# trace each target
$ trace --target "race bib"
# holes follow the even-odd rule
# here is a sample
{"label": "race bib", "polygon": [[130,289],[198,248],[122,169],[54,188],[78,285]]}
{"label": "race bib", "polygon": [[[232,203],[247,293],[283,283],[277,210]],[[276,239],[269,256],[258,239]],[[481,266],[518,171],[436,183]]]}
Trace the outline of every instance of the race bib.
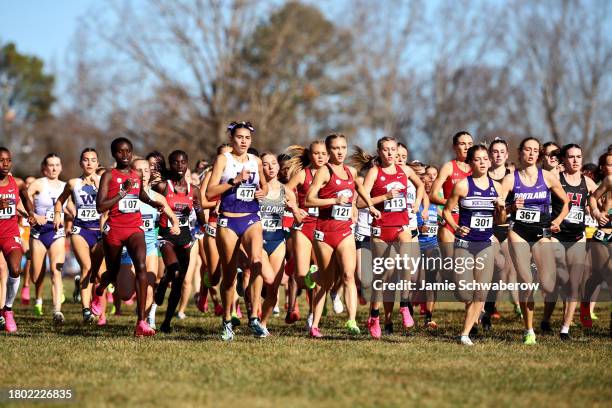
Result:
{"label": "race bib", "polygon": [[348,221],[351,217],[351,213],[352,207],[350,206],[337,205],[333,205],[331,215],[335,220],[346,221]]}
{"label": "race bib", "polygon": [[572,206],[569,212],[565,218],[564,220],[568,222],[569,223],[576,224],[580,224],[583,222],[584,218],[584,209],[581,207],[576,206]]}
{"label": "race bib", "polygon": [[[181,227],[190,227],[190,224],[189,217],[185,216],[177,216],[179,222],[178,226]],[[168,219],[168,226],[170,229],[173,225],[170,219]]]}
{"label": "race bib", "polygon": [[255,196],[256,187],[253,185],[240,185],[237,190],[236,192],[236,196],[238,200],[244,201],[246,202],[250,202],[254,200]]}
{"label": "race bib", "polygon": [[96,209],[92,208],[79,208],[77,211],[77,218],[84,221],[94,221],[99,220],[100,216]]}
{"label": "race bib", "polygon": [[9,219],[16,215],[16,207],[14,203],[12,203],[6,208],[0,209],[0,219]]}
{"label": "race bib", "polygon": [[310,216],[318,217],[319,215],[319,207],[310,207],[306,209],[308,210],[307,211]]}
{"label": "race bib", "polygon": [[266,231],[271,232],[276,231],[282,228],[282,221],[279,217],[271,216],[263,216],[261,219],[263,230]]}
{"label": "race bib", "polygon": [[540,211],[537,209],[521,208],[516,211],[515,220],[527,223],[536,223],[540,221]]}
{"label": "race bib", "polygon": [[226,218],[219,218],[217,222],[217,225],[221,227],[227,227],[228,225],[228,219]]}
{"label": "race bib", "polygon": [[46,220],[49,222],[53,222],[54,220],[54,208],[50,209],[49,208],[46,212]]}
{"label": "race bib", "polygon": [[381,228],[379,227],[372,227],[371,231],[373,236],[376,237],[380,237],[381,233]]}
{"label": "race bib", "polygon": [[424,225],[422,231],[422,235],[425,236],[429,237],[436,236],[437,234],[438,229],[438,225]]}
{"label": "race bib", "polygon": [[143,224],[143,230],[146,231],[150,231],[154,229],[155,225],[153,218],[143,218],[145,217],[142,218]]}
{"label": "race bib", "polygon": [[212,237],[216,237],[216,228],[211,226],[207,224],[205,228],[206,234]]}
{"label": "race bib", "polygon": [[138,198],[124,198],[119,201],[118,206],[120,212],[123,213],[133,213],[138,212],[140,207]]}
{"label": "race bib", "polygon": [[596,220],[591,217],[590,215],[586,214],[585,217],[585,224],[588,226],[593,227],[597,227],[598,224],[597,224]]}
{"label": "race bib", "polygon": [[405,197],[397,197],[388,200],[384,200],[384,211],[387,212],[396,212],[405,211],[407,207],[407,202]]}
{"label": "race bib", "polygon": [[71,234],[76,235],[80,233],[81,229],[81,228],[76,226],[72,226],[71,230]]}
{"label": "race bib", "polygon": [[488,229],[493,227],[493,217],[489,216],[472,216],[471,219],[470,224],[470,228],[475,229]]}
{"label": "race bib", "polygon": [[319,241],[323,241],[324,239],[324,233],[320,231],[316,230],[315,230],[314,234],[314,238]]}

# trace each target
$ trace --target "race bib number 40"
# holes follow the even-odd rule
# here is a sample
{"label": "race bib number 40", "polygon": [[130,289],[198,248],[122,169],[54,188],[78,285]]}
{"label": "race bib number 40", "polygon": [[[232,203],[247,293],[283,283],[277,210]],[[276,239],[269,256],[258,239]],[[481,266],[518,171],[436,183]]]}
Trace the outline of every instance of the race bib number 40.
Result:
{"label": "race bib number 40", "polygon": [[351,217],[351,212],[352,208],[351,206],[333,205],[331,215],[334,219],[342,221],[348,221]]}
{"label": "race bib number 40", "polygon": [[118,206],[120,212],[125,213],[134,213],[138,211],[139,211],[139,200],[135,198],[124,198],[119,201]]}
{"label": "race bib number 40", "polygon": [[384,211],[389,212],[398,212],[405,211],[407,207],[407,202],[405,197],[397,197],[388,200],[384,200]]}
{"label": "race bib number 40", "polygon": [[493,227],[493,217],[489,216],[472,216],[470,223],[470,228],[477,229],[488,229]]}
{"label": "race bib number 40", "polygon": [[249,202],[254,200],[256,188],[252,185],[240,185],[236,191],[236,195],[237,199],[242,201]]}
{"label": "race bib number 40", "polygon": [[516,211],[515,220],[527,223],[536,223],[540,221],[540,211],[536,209],[521,208]]}
{"label": "race bib number 40", "polygon": [[16,215],[16,208],[14,203],[12,203],[6,208],[0,209],[0,219],[9,219]]}

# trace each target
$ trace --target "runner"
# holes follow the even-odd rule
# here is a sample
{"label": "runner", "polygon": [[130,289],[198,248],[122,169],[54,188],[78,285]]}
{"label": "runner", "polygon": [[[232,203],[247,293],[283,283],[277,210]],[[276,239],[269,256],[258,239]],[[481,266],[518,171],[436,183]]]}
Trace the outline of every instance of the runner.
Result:
{"label": "runner", "polygon": [[108,220],[103,229],[103,241],[107,270],[101,277],[99,286],[95,289],[98,296],[102,296],[107,286],[117,280],[122,250],[124,245],[134,263],[136,280],[135,286],[137,297],[137,324],[134,333],[135,337],[152,336],[155,332],[146,321],[147,297],[151,292],[146,271],[146,257],[147,249],[143,229],[143,222],[139,207],[139,200],[161,210],[165,206],[160,202],[151,200],[143,187],[143,175],[136,170],[129,168],[132,160],[132,144],[128,139],[122,137],[112,140],[111,153],[116,162],[116,167],[106,172],[102,176],[96,202],[98,213],[108,212]]}
{"label": "runner", "polygon": [[[471,175],[455,184],[443,210],[443,215],[446,222],[455,231],[456,237],[454,244],[454,256],[456,265],[464,265],[465,270],[461,274],[456,266],[455,282],[458,286],[461,279],[467,282],[482,283],[491,282],[493,277],[494,250],[490,240],[493,234],[494,217],[498,223],[505,221],[505,202],[499,198],[502,191],[501,185],[487,176],[490,163],[488,149],[483,145],[475,145],[468,149],[466,161],[471,167]],[[474,345],[469,337],[471,329],[477,322],[487,296],[487,290],[473,290],[461,289],[456,291],[461,301],[466,303],[466,310],[463,327],[459,340],[461,344],[469,346]],[[459,223],[455,222],[453,211],[456,207],[459,202]],[[461,264],[457,261],[462,258]]]}
{"label": "runner", "polygon": [[46,268],[45,259],[48,254],[52,279],[53,319],[55,323],[64,323],[64,316],[60,309],[64,299],[62,277],[62,272],[65,260],[65,232],[62,227],[56,231],[54,225],[54,218],[63,218],[63,208],[59,212],[55,212],[55,203],[63,191],[66,183],[58,179],[63,169],[60,157],[53,153],[49,153],[43,160],[41,165],[44,176],[35,180],[30,186],[27,191],[29,199],[33,202],[35,214],[35,223],[32,227],[30,235],[30,244],[32,260],[32,279],[36,289],[36,302],[34,308],[35,316],[43,316],[42,285]]}
{"label": "runner", "polygon": [[356,259],[356,251],[355,242],[351,228],[355,194],[356,191],[365,202],[375,218],[380,218],[380,212],[375,208],[360,182],[356,179],[356,169],[344,166],[347,150],[347,144],[345,136],[341,134],[332,134],[326,138],[325,143],[329,158],[328,164],[317,171],[308,191],[305,202],[306,207],[320,207],[319,216],[314,236],[314,248],[319,268],[319,283],[321,287],[315,294],[313,299],[314,311],[313,325],[310,331],[311,337],[318,338],[322,337],[318,326],[323,310],[327,290],[331,288],[334,281],[334,276],[332,264],[337,263],[344,282],[345,292],[345,300],[349,317],[346,326],[350,334],[359,334],[360,330],[355,320],[357,308],[357,292],[355,283]]}
{"label": "runner", "polygon": [[255,130],[249,122],[232,122],[228,127],[233,151],[218,156],[214,164],[210,180],[206,190],[206,199],[212,200],[221,195],[220,216],[218,220],[217,241],[223,278],[221,284],[221,295],[224,311],[222,340],[231,341],[234,337],[231,315],[235,289],[237,262],[242,245],[246,251],[251,272],[251,276],[249,285],[251,305],[249,326],[256,337],[265,337],[266,332],[257,315],[259,309],[263,279],[261,274],[263,245],[262,226],[258,215],[259,207],[258,201],[267,195],[268,189],[263,172],[261,159],[246,152],[251,144]]}
{"label": "runner", "polygon": [[[531,137],[523,139],[519,146],[519,164],[514,172],[504,177],[502,184],[505,198],[509,194],[508,200],[512,203],[511,209],[514,223],[508,234],[510,255],[518,275],[518,281],[524,283],[532,283],[531,256],[537,266],[539,282],[545,297],[555,290],[556,280],[554,250],[551,245],[551,233],[558,233],[560,229],[559,225],[568,213],[568,198],[558,179],[553,173],[538,168],[537,164],[541,150],[538,139]],[[536,338],[533,328],[533,316],[534,304],[532,291],[526,290],[518,294],[525,327],[524,344],[536,344]],[[554,220],[550,215],[551,192],[555,194],[563,204],[558,216]]]}
{"label": "runner", "polygon": [[[88,323],[93,322],[95,318],[91,310],[92,287],[90,283],[94,282],[103,259],[103,252],[100,229],[100,215],[96,209],[96,199],[100,178],[96,173],[98,165],[98,158],[96,150],[92,148],[86,148],[80,154],[80,165],[83,171],[80,177],[71,179],[65,186],[63,191],[55,203],[55,213],[61,213],[65,203],[70,196],[76,207],[76,213],[70,237],[72,249],[82,272],[74,279],[79,288],[79,295],[82,306],[82,312],[83,322]],[[58,216],[54,221],[55,230],[59,231],[64,228],[62,219]]]}

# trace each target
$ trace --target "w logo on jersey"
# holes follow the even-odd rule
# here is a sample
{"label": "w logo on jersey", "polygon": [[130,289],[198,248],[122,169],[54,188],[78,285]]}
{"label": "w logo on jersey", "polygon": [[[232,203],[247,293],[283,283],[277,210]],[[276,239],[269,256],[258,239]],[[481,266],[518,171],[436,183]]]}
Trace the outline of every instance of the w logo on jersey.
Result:
{"label": "w logo on jersey", "polygon": [[80,195],[81,201],[82,199],[83,204],[87,206],[92,205],[95,203],[95,196],[86,194],[84,195]]}
{"label": "w logo on jersey", "polygon": [[580,206],[581,200],[582,202],[582,196],[584,196],[580,193],[576,193],[568,192],[567,195],[570,202],[573,206]]}

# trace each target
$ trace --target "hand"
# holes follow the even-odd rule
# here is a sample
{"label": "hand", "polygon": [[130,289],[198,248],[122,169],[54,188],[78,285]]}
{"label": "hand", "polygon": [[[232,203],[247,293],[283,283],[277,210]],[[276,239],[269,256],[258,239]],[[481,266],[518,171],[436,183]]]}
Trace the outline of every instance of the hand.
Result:
{"label": "hand", "polygon": [[298,210],[294,212],[294,217],[297,224],[301,224],[302,222],[308,215],[307,211],[306,211],[302,209],[298,209]]}
{"label": "hand", "polygon": [[33,215],[34,219],[34,224],[32,225],[42,225],[46,224],[47,221],[46,216],[42,215],[35,214]]}
{"label": "hand", "polygon": [[391,190],[385,194],[385,196],[388,200],[389,199],[395,198],[401,195],[401,191],[397,189],[393,189]]}
{"label": "hand", "polygon": [[381,217],[381,214],[379,210],[372,206],[373,207],[369,207],[369,211],[373,218],[378,219],[382,218]]}
{"label": "hand", "polygon": [[129,177],[126,181],[121,184],[121,188],[122,190],[127,192],[132,186],[133,185],[131,177],[130,179]]}
{"label": "hand", "polygon": [[263,190],[259,189],[258,188],[255,192],[255,197],[257,200],[261,200],[265,198],[265,195],[263,194]]}
{"label": "hand", "polygon": [[519,209],[524,207],[524,201],[526,201],[522,198],[519,198],[515,200],[513,204],[513,208],[516,212],[516,209]]}
{"label": "hand", "polygon": [[61,217],[56,212],[53,223],[54,225],[54,229],[57,231],[63,227]]}
{"label": "hand", "polygon": [[335,200],[337,205],[345,205],[349,203],[349,198],[343,195],[342,196],[338,196]]}
{"label": "hand", "polygon": [[243,168],[241,172],[234,178],[234,184],[238,184],[244,182],[242,181],[248,180],[250,176],[250,172],[245,168]]}
{"label": "hand", "polygon": [[607,215],[597,209],[596,211],[593,211],[593,218],[597,221],[600,226],[606,225],[609,219]]}
{"label": "hand", "polygon": [[463,237],[469,234],[470,230],[470,228],[466,226],[459,226],[456,230],[457,234]]}
{"label": "hand", "polygon": [[560,225],[559,221],[555,220],[554,219],[551,223],[550,229],[552,233],[559,233],[560,231]]}
{"label": "hand", "polygon": [[177,219],[175,224],[174,221],[170,229],[171,230],[169,230],[172,235],[179,235],[180,233],[180,228],[178,225],[178,219]]}

